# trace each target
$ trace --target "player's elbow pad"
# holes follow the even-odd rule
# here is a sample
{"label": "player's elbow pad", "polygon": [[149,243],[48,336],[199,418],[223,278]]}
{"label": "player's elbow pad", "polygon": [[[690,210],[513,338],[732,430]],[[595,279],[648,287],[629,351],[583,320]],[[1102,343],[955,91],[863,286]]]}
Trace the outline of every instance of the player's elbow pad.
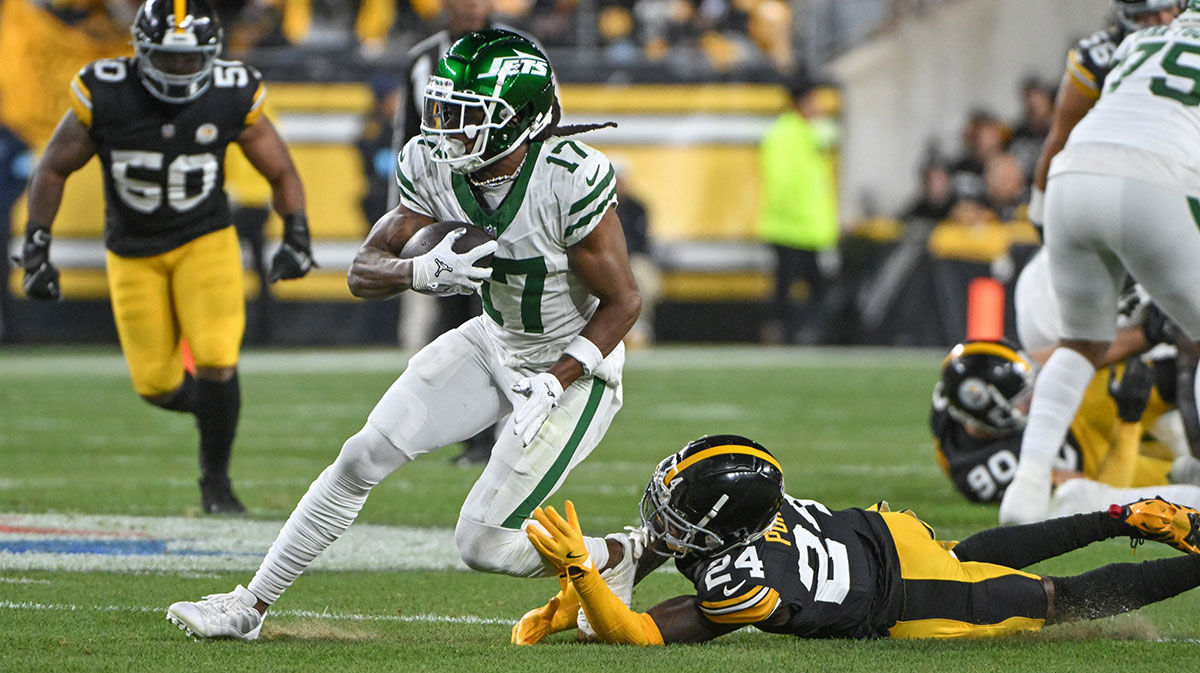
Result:
{"label": "player's elbow pad", "polygon": [[605,643],[639,645],[637,646],[665,645],[657,625],[649,614],[633,612],[612,592],[594,568],[584,569],[577,572],[572,567],[571,581],[577,592],[585,614],[600,640]]}

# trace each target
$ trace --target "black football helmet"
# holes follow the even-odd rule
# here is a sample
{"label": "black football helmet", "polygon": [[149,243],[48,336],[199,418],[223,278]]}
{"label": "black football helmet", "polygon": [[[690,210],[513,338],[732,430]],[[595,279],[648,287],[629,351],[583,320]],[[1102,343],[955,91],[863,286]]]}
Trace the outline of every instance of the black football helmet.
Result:
{"label": "black football helmet", "polygon": [[1029,357],[1015,346],[1007,341],[972,340],[956,345],[943,361],[940,380],[935,386],[933,397],[934,409],[944,409],[959,423],[994,436],[1006,435],[1024,428],[1027,420],[1024,404],[1032,394],[1034,371]]}
{"label": "black football helmet", "polygon": [[1187,4],[1186,0],[1113,0],[1116,17],[1119,23],[1127,30],[1136,31],[1146,27],[1138,20],[1144,15],[1164,9],[1175,9],[1182,10]]}
{"label": "black football helmet", "polygon": [[131,29],[140,79],[152,95],[165,102],[179,104],[194,100],[206,91],[210,85],[213,66],[220,52],[222,39],[222,30],[215,13],[207,0],[147,0],[139,9]]}
{"label": "black football helmet", "polygon": [[703,437],[689,443],[684,449],[660,462],[649,482],[641,503],[641,519],[652,540],[664,540],[667,549],[655,548],[662,555],[677,557],[693,554],[706,558],[717,556],[734,547],[754,541],[769,530],[784,500],[784,483],[782,471],[776,459],[758,443],[738,435],[716,435]]}

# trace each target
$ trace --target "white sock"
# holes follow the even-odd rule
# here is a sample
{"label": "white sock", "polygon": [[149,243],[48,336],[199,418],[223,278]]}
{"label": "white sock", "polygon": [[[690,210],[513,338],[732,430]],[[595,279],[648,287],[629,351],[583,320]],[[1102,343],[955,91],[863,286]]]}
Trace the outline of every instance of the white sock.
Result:
{"label": "white sock", "polygon": [[1066,437],[1067,432],[1080,406],[1084,392],[1097,372],[1088,359],[1075,350],[1061,347],[1056,349],[1039,374],[1035,383],[1028,423],[1023,434],[1019,462],[1015,479],[1021,479],[1023,474],[1049,476],[1052,464]]}
{"label": "white sock", "polygon": [[259,599],[269,604],[275,603],[281,595],[321,552],[340,537],[354,520],[364,504],[372,485],[352,483],[344,474],[339,475],[336,463],[327,468],[310,487],[286,522],[247,588]]}

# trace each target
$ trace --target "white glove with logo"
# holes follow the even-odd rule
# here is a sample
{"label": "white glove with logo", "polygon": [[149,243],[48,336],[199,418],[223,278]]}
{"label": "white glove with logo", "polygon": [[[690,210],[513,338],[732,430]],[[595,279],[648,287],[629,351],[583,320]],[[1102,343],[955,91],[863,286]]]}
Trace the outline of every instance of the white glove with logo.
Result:
{"label": "white glove with logo", "polygon": [[474,266],[474,262],[495,252],[498,246],[496,240],[488,241],[464,253],[453,252],[452,245],[467,232],[465,228],[459,228],[449,233],[432,249],[422,255],[412,258],[412,289],[441,296],[457,294],[469,295],[478,292],[482,282],[491,276],[491,268]]}
{"label": "white glove with logo", "polygon": [[563,393],[563,388],[557,377],[547,372],[543,372],[533,377],[522,378],[512,387],[513,391],[527,398],[515,411],[513,418],[514,423],[513,428],[515,434],[521,437],[523,446],[529,446]]}

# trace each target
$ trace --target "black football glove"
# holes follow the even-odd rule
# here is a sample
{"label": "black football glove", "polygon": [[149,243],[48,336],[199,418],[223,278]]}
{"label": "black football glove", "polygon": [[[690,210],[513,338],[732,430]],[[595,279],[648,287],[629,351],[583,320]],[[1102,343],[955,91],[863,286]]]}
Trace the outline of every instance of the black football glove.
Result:
{"label": "black football glove", "polygon": [[1156,304],[1151,303],[1147,306],[1142,326],[1142,330],[1148,345],[1152,346],[1162,343],[1175,343],[1176,331],[1173,323]]}
{"label": "black football glove", "polygon": [[268,277],[269,284],[279,280],[296,279],[305,276],[311,268],[319,268],[313,259],[306,215],[302,213],[295,213],[284,216],[284,236],[280,247],[273,257]]}
{"label": "black football glove", "polygon": [[21,257],[13,257],[13,261],[22,266],[24,270],[23,288],[27,296],[32,299],[53,300],[61,299],[59,280],[59,272],[49,261],[49,250],[51,235],[48,227],[31,222],[26,225],[26,232]]}
{"label": "black football glove", "polygon": [[1144,412],[1154,385],[1154,374],[1150,367],[1137,356],[1126,359],[1123,374],[1119,381],[1116,377],[1116,367],[1111,367],[1108,388],[1117,406],[1118,413],[1123,422],[1130,423],[1139,421]]}

